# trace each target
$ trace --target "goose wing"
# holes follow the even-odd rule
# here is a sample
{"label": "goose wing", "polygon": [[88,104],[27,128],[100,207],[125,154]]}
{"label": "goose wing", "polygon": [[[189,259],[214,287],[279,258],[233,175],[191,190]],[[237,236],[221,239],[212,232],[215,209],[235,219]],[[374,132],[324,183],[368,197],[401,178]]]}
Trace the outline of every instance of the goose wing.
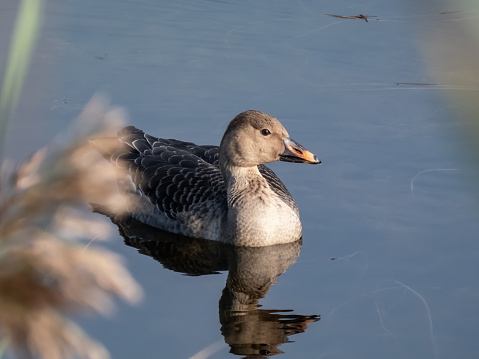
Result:
{"label": "goose wing", "polygon": [[146,197],[154,205],[169,218],[176,219],[179,213],[187,211],[194,205],[208,202],[216,206],[226,206],[226,188],[218,164],[218,146],[199,146],[194,143],[153,137],[130,125],[119,132],[119,140],[125,145],[111,155],[110,160],[118,166],[127,170],[134,186],[133,190]]}

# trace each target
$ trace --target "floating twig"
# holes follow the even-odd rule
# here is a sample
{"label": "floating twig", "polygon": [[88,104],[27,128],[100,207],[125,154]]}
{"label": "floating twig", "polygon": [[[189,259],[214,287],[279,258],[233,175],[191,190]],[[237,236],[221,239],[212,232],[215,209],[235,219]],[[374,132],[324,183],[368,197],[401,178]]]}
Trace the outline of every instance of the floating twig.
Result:
{"label": "floating twig", "polygon": [[397,82],[396,85],[406,85],[423,86],[437,86],[440,84],[430,83],[415,83],[401,82]]}
{"label": "floating twig", "polygon": [[378,17],[376,16],[363,15],[361,14],[354,16],[346,16],[330,14],[325,14],[328,16],[340,18],[349,19],[358,19],[365,20],[367,23],[369,18]]}

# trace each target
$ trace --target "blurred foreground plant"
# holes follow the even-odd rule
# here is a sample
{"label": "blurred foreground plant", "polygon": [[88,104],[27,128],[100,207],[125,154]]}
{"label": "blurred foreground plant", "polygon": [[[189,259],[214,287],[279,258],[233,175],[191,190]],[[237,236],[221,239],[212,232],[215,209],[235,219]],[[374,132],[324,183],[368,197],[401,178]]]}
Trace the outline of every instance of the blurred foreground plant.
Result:
{"label": "blurred foreground plant", "polygon": [[416,26],[419,33],[418,39],[420,48],[426,61],[427,67],[432,73],[436,82],[442,86],[442,92],[458,116],[453,116],[464,129],[465,139],[469,141],[473,153],[476,157],[476,163],[479,163],[479,103],[477,94],[479,90],[479,23],[477,19],[479,12],[479,2],[475,0],[427,0],[419,2],[410,2],[410,6],[417,12],[421,11],[426,14],[437,14],[433,16],[428,16],[417,21]]}
{"label": "blurred foreground plant", "polygon": [[125,268],[117,255],[107,250],[84,245],[80,238],[105,237],[109,228],[108,224],[88,218],[86,209],[88,202],[108,202],[116,213],[123,209],[125,201],[117,190],[115,170],[89,145],[88,140],[96,136],[104,136],[123,121],[121,112],[109,109],[98,100],[92,100],[75,124],[70,135],[60,140],[52,148],[39,150],[31,160],[16,170],[8,170],[4,162],[1,172],[0,196],[0,333],[3,341],[8,340],[8,346],[22,355],[52,359],[76,357],[99,358],[108,358],[108,353],[101,345],[93,341],[65,316],[92,310],[106,315],[112,308],[112,296],[119,296],[131,302],[137,301],[141,296],[141,290]]}
{"label": "blurred foreground plant", "polygon": [[[40,29],[43,17],[43,0],[22,0],[19,5],[19,9],[13,33],[6,67],[0,95],[0,144],[3,144],[6,137],[7,126],[11,116],[15,109],[19,100],[22,87],[28,71],[35,45]],[[3,146],[0,146],[0,159],[2,156]]]}

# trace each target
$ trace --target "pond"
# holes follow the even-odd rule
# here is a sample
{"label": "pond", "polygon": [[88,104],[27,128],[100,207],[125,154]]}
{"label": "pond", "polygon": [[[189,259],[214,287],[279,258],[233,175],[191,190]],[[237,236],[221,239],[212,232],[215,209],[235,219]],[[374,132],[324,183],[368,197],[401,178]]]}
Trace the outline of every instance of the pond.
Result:
{"label": "pond", "polygon": [[[120,302],[112,318],[81,318],[80,325],[94,338],[105,344],[113,358],[211,358],[262,357],[276,354],[282,358],[474,358],[479,353],[478,330],[479,217],[475,162],[455,114],[421,56],[415,9],[396,1],[275,1],[190,0],[174,1],[51,0],[47,4],[44,28],[20,107],[10,128],[8,156],[17,160],[25,157],[66,129],[95,92],[107,93],[113,103],[128,110],[129,123],[155,136],[218,145],[229,121],[240,112],[253,108],[277,116],[292,137],[322,159],[321,167],[279,162],[270,165],[292,194],[300,210],[303,229],[302,244],[279,254],[277,249],[249,253],[216,247],[214,265],[186,270],[175,258],[165,259],[144,248],[141,255],[116,232],[106,246],[125,257],[128,267],[145,291],[144,301],[132,307]],[[248,318],[238,318],[232,309],[235,290],[231,278],[244,270],[249,273],[246,282],[265,280],[256,299],[262,307],[252,309]],[[10,26],[15,9],[14,1],[7,1],[1,14],[2,26]],[[446,14],[422,13],[439,25]],[[325,14],[344,16],[369,15],[368,20],[333,17]],[[265,274],[279,256],[283,261]],[[2,48],[9,39],[2,34]]]}

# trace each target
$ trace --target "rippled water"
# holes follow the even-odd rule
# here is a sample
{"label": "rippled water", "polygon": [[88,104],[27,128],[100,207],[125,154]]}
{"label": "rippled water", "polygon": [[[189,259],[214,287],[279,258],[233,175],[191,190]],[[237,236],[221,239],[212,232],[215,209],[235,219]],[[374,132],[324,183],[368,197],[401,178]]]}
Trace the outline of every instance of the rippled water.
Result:
{"label": "rippled water", "polygon": [[[281,320],[293,320],[297,333],[288,337],[295,342],[276,346],[284,358],[474,358],[479,351],[477,338],[479,289],[477,285],[479,220],[474,165],[450,107],[436,87],[413,83],[435,83],[418,50],[414,7],[405,7],[398,1],[272,1],[98,1],[86,0],[65,2],[49,0],[45,28],[16,120],[11,127],[9,156],[21,159],[65,129],[96,90],[108,93],[114,103],[126,107],[132,124],[156,136],[187,140],[205,144],[218,144],[228,121],[241,111],[255,109],[274,114],[285,126],[292,137],[323,159],[322,167],[281,163],[271,165],[291,192],[300,209],[303,226],[303,241],[300,255],[279,270],[277,279],[260,301],[263,319],[274,327]],[[136,308],[121,304],[113,318],[84,320],[81,326],[107,346],[114,358],[189,358],[198,353],[209,353],[211,358],[231,357],[231,334],[242,325],[221,311],[228,273],[187,277],[124,245],[122,236],[114,235],[108,246],[127,257],[128,266],[145,290],[147,298]],[[14,10],[13,1],[7,1],[0,13],[3,29]],[[366,21],[329,17],[324,14],[353,15],[378,15]],[[446,14],[422,13],[439,26]],[[269,264],[269,254],[262,255],[253,262]],[[3,33],[2,47],[8,39]]]}

